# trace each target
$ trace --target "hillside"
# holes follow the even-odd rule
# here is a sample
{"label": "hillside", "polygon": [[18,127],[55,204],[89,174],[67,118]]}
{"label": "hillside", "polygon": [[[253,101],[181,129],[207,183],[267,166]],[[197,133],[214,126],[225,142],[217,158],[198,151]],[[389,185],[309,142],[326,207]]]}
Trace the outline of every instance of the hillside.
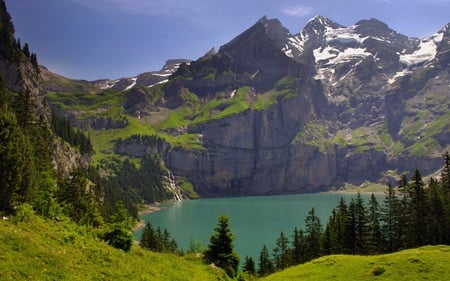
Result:
{"label": "hillside", "polygon": [[126,253],[110,246],[96,238],[96,231],[67,221],[55,222],[57,221],[44,220],[40,217],[32,216],[21,222],[0,221],[0,280],[143,280],[228,280],[224,272],[204,264],[202,259],[192,256],[181,257],[171,254],[154,253],[133,245],[131,252]]}
{"label": "hillside", "polygon": [[335,255],[323,257],[302,265],[296,266],[260,279],[265,281],[276,280],[284,281],[293,280],[396,280],[448,280],[450,277],[450,266],[447,261],[450,259],[450,246],[428,246],[415,249],[401,251],[396,253],[376,256],[357,256]]}
{"label": "hillside", "polygon": [[[411,172],[417,167],[426,175],[440,169],[440,156],[450,148],[449,44],[450,24],[423,40],[397,33],[386,24],[375,19],[361,20],[348,28],[321,15],[311,19],[299,34],[290,34],[277,19],[262,18],[217,51],[213,50],[194,61],[172,60],[160,70],[129,78],[88,82],[66,79],[45,71],[44,83],[50,106],[77,126],[89,131],[95,149],[94,162],[107,165],[111,158],[130,159],[137,162],[146,157],[158,155],[161,164],[179,186],[186,185],[202,196],[256,195],[323,191],[349,184],[358,186],[366,180],[383,184],[398,181],[401,174]],[[160,138],[162,143],[155,144],[145,140],[148,136]]]}
{"label": "hillside", "polygon": [[[147,251],[135,246],[127,253],[113,248],[98,239],[94,230],[78,226],[69,222],[55,222],[33,216],[22,222],[0,221],[0,268],[0,280],[46,280],[54,278],[68,280],[208,280],[229,280],[221,270],[203,264],[201,259],[191,255],[184,257]],[[292,267],[258,280],[398,280],[449,280],[450,265],[446,262],[450,259],[450,246],[427,246],[416,249],[406,250],[397,253],[375,256],[357,256],[339,255],[325,256],[302,265]]]}

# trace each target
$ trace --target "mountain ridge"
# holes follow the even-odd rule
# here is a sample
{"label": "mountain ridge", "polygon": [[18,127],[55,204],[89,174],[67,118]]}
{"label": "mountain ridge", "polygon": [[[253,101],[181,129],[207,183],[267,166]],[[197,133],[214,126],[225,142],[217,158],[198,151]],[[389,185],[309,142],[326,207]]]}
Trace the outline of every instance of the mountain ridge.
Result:
{"label": "mountain ridge", "polygon": [[[420,39],[399,34],[377,19],[362,20],[348,28],[321,16],[317,16],[306,24],[304,29],[294,36],[277,20],[264,17],[219,49],[189,63],[181,63],[177,69],[154,85],[137,85],[139,79],[127,81],[123,88],[125,113],[156,129],[166,140],[185,138],[189,141],[172,145],[159,152],[163,157],[165,165],[177,176],[188,180],[202,196],[264,194],[321,191],[347,183],[358,184],[365,180],[377,181],[388,171],[397,169],[397,175],[388,179],[394,181],[402,173],[415,168],[420,163],[424,173],[431,173],[440,167],[440,156],[449,146],[448,134],[450,126],[445,117],[450,116],[448,103],[449,59],[448,28],[443,28],[432,36]],[[130,150],[140,144],[129,140],[126,144]],[[127,156],[127,147],[121,146],[122,156]]]}

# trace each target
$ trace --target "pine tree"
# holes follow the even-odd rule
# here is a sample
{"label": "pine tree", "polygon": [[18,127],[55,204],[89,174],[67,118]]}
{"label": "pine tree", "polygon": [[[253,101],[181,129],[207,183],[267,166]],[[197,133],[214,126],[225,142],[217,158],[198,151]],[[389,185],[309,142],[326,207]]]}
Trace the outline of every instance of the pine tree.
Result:
{"label": "pine tree", "polygon": [[368,223],[367,227],[368,237],[367,245],[368,249],[368,253],[372,254],[381,253],[383,249],[384,242],[381,229],[381,216],[379,203],[372,192],[369,202],[368,209],[369,207]]}
{"label": "pine tree", "polygon": [[252,275],[255,275],[256,273],[254,259],[253,261],[252,257],[246,256],[245,259],[244,268],[243,266],[243,271],[248,273]]}
{"label": "pine tree", "polygon": [[401,203],[396,194],[394,189],[391,184],[389,184],[387,193],[385,197],[383,206],[381,212],[381,227],[384,238],[386,242],[385,251],[389,252],[393,252],[398,250],[401,246],[402,232],[401,220],[402,216]]}
{"label": "pine tree", "polygon": [[142,234],[142,236],[140,242],[140,246],[147,249],[152,250],[156,249],[157,247],[157,243],[158,243],[155,230],[154,229],[150,222],[147,222]]}
{"label": "pine tree", "polygon": [[233,241],[234,237],[229,226],[229,217],[222,215],[218,219],[218,225],[216,226],[214,235],[211,236],[210,241],[208,248],[205,253],[205,258],[208,263],[214,263],[215,265],[224,269],[230,277],[236,276],[239,264],[239,258],[238,254],[234,250]]}
{"label": "pine tree", "polygon": [[22,51],[27,58],[30,58],[30,51],[28,43],[25,43],[23,47]]}
{"label": "pine tree", "polygon": [[293,233],[292,246],[292,260],[293,264],[300,264],[305,262],[306,260],[305,253],[306,255],[306,244],[304,235],[303,230],[295,228]]}
{"label": "pine tree", "polygon": [[277,270],[283,269],[289,266],[290,264],[290,260],[289,241],[287,237],[284,233],[282,230],[279,237],[276,241],[276,246],[273,250],[273,254],[275,265]]}
{"label": "pine tree", "polygon": [[267,245],[264,245],[260,253],[259,260],[258,268],[258,272],[259,276],[264,276],[274,272],[274,267],[269,255],[269,252],[266,246]]}
{"label": "pine tree", "polygon": [[352,198],[349,205],[348,210],[348,215],[346,221],[345,233],[344,248],[344,252],[350,254],[356,254],[357,252],[357,216],[356,203],[354,198]]}
{"label": "pine tree", "polygon": [[366,246],[367,242],[367,218],[365,205],[360,193],[358,191],[356,199],[356,214],[357,218],[356,239],[357,253],[360,254],[366,254],[367,252]]}
{"label": "pine tree", "polygon": [[29,184],[26,178],[29,173],[28,171],[31,158],[31,154],[29,150],[30,146],[26,136],[18,124],[14,114],[8,108],[7,104],[3,104],[2,109],[0,112],[0,210],[11,212],[16,205],[24,201],[24,197]]}
{"label": "pine tree", "polygon": [[335,236],[335,241],[337,241],[333,244],[333,248],[332,252],[335,253],[344,253],[345,251],[345,243],[346,227],[348,215],[348,207],[343,197],[341,197],[337,209],[336,217]]}
{"label": "pine tree", "polygon": [[306,227],[305,231],[306,237],[306,254],[307,260],[311,260],[320,256],[321,254],[321,246],[322,226],[319,218],[315,214],[315,209],[313,208],[308,212],[308,216],[305,219],[305,225]]}
{"label": "pine tree", "polygon": [[441,244],[445,243],[445,232],[446,222],[448,219],[446,216],[442,197],[445,196],[440,191],[439,183],[432,178],[431,178],[428,185],[427,196],[427,201],[426,205],[427,207],[426,222],[427,232],[426,239],[426,243],[434,245]]}
{"label": "pine tree", "polygon": [[426,227],[425,222],[426,212],[424,184],[420,173],[418,169],[416,169],[412,178],[412,183],[408,185],[408,192],[410,197],[410,201],[408,207],[409,218],[407,221],[407,230],[408,232],[405,237],[405,241],[408,247],[415,247],[425,245],[424,236],[426,232]]}
{"label": "pine tree", "polygon": [[444,196],[443,200],[445,216],[444,225],[444,241],[447,245],[448,244],[450,243],[450,159],[448,151],[447,150],[443,156],[444,164],[441,174],[441,188]]}

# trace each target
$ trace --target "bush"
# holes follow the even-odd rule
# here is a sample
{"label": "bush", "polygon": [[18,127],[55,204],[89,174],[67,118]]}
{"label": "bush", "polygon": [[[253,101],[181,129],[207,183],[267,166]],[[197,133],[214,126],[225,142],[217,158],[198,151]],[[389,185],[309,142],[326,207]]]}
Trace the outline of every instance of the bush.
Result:
{"label": "bush", "polygon": [[133,238],[129,231],[122,229],[117,228],[107,233],[106,233],[103,240],[104,240],[110,245],[115,248],[120,249],[126,252],[128,252],[131,248],[133,242]]}

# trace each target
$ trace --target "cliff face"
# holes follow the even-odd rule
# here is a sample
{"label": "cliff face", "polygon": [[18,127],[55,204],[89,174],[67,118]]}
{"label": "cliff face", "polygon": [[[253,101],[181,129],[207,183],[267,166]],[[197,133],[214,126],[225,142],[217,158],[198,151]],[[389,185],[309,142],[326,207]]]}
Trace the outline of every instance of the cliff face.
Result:
{"label": "cliff face", "polygon": [[[270,20],[264,17],[230,42],[193,62],[179,60],[161,71],[115,81],[106,80],[90,82],[72,81],[69,85],[95,88],[89,96],[76,96],[81,100],[99,100],[98,108],[86,104],[66,113],[76,119],[76,114],[83,115],[85,120],[98,120],[87,125],[102,135],[102,128],[120,130],[133,123],[151,127],[164,142],[156,144],[132,136],[120,141],[114,138],[115,153],[131,157],[146,157],[155,153],[161,154],[166,166],[177,176],[188,179],[200,195],[207,196],[267,194],[321,191],[347,183],[360,184],[366,180],[395,183],[400,174],[418,168],[425,174],[436,171],[441,165],[441,154],[450,148],[450,121],[449,25],[424,40],[399,34],[380,21],[373,19],[361,21],[348,28],[323,17],[318,16],[310,21],[299,34],[292,35],[276,20]],[[64,94],[68,103],[73,101],[70,91]],[[64,83],[55,84],[50,74],[54,91]],[[106,104],[108,98],[114,99],[117,104]],[[78,112],[83,106],[89,110]]]}
{"label": "cliff face", "polygon": [[[311,21],[299,35],[293,36],[279,27],[278,22],[263,18],[254,26],[223,47],[218,53],[228,54],[231,62],[240,62],[240,66],[248,72],[257,72],[259,68],[266,70],[265,83],[252,82],[257,92],[274,86],[274,81],[285,75],[301,77],[297,91],[298,95],[287,100],[279,99],[277,103],[265,110],[248,110],[241,114],[188,127],[188,132],[200,135],[205,150],[172,149],[166,152],[166,164],[174,173],[188,178],[200,194],[210,196],[238,194],[262,194],[323,191],[333,186],[338,187],[345,183],[360,184],[367,180],[374,181],[380,180],[387,171],[394,170],[399,174],[418,168],[425,173],[433,172],[441,166],[440,154],[449,146],[448,132],[450,124],[436,120],[449,115],[447,82],[449,66],[445,62],[447,52],[443,50],[448,42],[445,28],[428,39],[421,40],[396,33],[385,24],[373,19],[359,22],[353,27],[347,28],[322,17],[318,17]],[[425,61],[415,53],[430,41],[435,43],[437,50]],[[276,50],[284,50],[286,56],[278,59]],[[396,177],[382,179],[395,183]],[[190,67],[191,74],[197,66],[194,62]],[[440,127],[439,131],[431,131],[430,126]],[[289,57],[293,58],[295,62],[283,62]],[[420,99],[427,100],[427,105],[423,104]],[[445,104],[438,105],[438,99]]]}
{"label": "cliff face", "polygon": [[[8,90],[16,95],[16,97],[8,97],[12,102],[12,104],[24,102],[22,101],[12,101],[15,99],[28,99],[27,109],[30,116],[30,126],[40,126],[46,130],[50,131],[50,110],[45,99],[45,94],[43,80],[40,72],[36,63],[34,65],[29,55],[20,48],[20,44],[14,39],[14,27],[9,14],[6,9],[4,1],[0,1],[0,65],[0,77],[5,83]],[[52,135],[49,134],[51,146],[52,158],[56,170],[66,175],[75,166],[82,164],[87,164],[86,159],[83,159],[78,152]],[[31,57],[36,56],[33,53]]]}

